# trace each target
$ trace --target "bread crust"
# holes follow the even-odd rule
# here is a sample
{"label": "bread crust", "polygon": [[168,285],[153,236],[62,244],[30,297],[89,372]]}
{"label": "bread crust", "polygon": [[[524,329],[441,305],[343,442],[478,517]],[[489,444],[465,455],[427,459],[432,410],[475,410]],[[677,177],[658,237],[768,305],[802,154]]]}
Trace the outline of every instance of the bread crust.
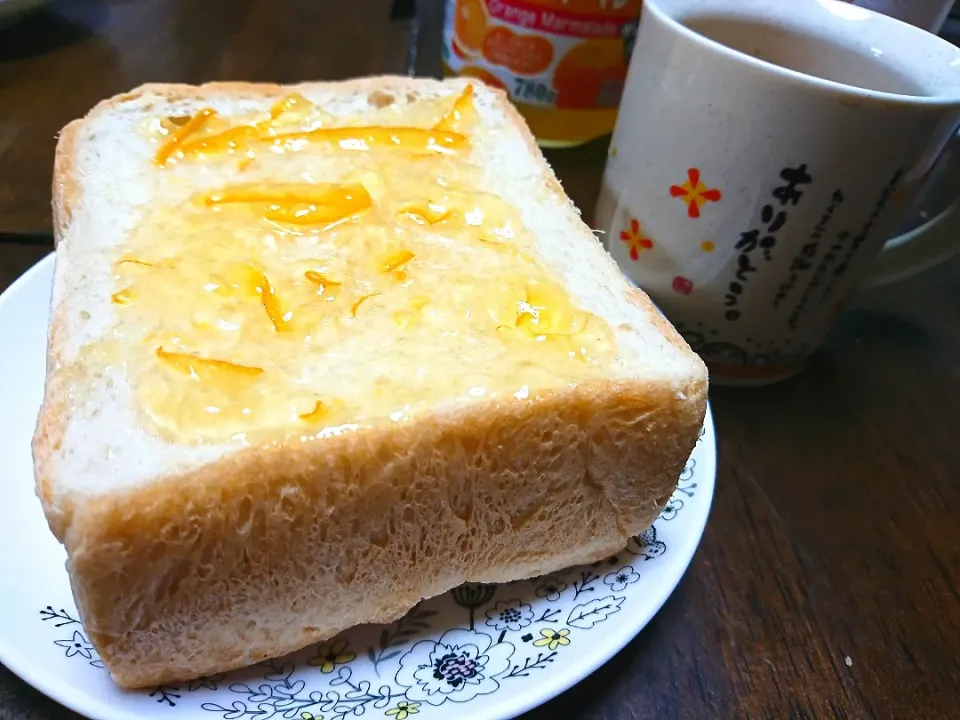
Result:
{"label": "bread crust", "polygon": [[66,308],[57,295],[69,262],[66,252],[59,247],[69,228],[73,210],[81,199],[82,187],[74,169],[77,140],[84,121],[75,119],[61,130],[55,155],[52,193],[54,244],[56,251],[47,353],[44,398],[39,414],[32,444],[37,492],[42,502],[47,520],[54,535],[63,543],[63,533],[70,520],[65,515],[70,504],[59,504],[54,497],[55,478],[59,476],[59,452],[69,419],[69,409],[62,375],[58,370],[64,363],[64,349],[66,334]]}
{"label": "bread crust", "polygon": [[[423,598],[440,594],[466,581],[505,582],[599,559],[621,549],[629,537],[647,528],[662,509],[695,442],[706,410],[707,370],[641,291],[629,290],[629,300],[649,314],[665,340],[689,356],[694,371],[680,383],[628,380],[596,382],[548,395],[529,403],[490,403],[306,442],[297,439],[240,450],[192,471],[160,477],[148,484],[93,496],[58,490],[59,452],[70,416],[62,373],[67,309],[54,290],[44,399],[33,444],[38,494],[52,530],[66,547],[72,588],[87,634],[118,684],[131,688],[183,680],[239,667],[304,647],[361,622],[391,622]],[[151,84],[98,104],[87,117],[63,128],[57,148],[53,187],[57,286],[70,262],[70,222],[84,192],[76,168],[77,138],[85,123],[114,106],[147,93],[174,98],[277,96],[299,88],[357,91],[415,92],[434,81],[387,76],[290,86],[216,82],[200,86]],[[516,109],[499,93],[500,110],[519,127],[542,172],[543,183],[563,206],[573,208]]]}

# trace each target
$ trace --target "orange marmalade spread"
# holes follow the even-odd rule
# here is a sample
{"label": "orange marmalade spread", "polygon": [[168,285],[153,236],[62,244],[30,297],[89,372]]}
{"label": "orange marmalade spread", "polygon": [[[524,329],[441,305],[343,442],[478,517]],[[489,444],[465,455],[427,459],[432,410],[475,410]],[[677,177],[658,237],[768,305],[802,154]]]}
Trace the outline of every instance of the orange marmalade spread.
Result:
{"label": "orange marmalade spread", "polygon": [[144,128],[145,141],[154,145],[153,202],[144,206],[114,268],[116,287],[111,299],[119,319],[114,336],[134,346],[125,363],[137,400],[151,427],[165,439],[190,443],[296,435],[305,439],[377,422],[400,422],[432,409],[473,399],[526,400],[541,392],[602,376],[617,348],[607,323],[577,307],[538,255],[535,242],[514,207],[485,184],[483,171],[471,161],[471,135],[477,123],[470,88],[458,97],[387,106],[352,119],[329,114],[296,93],[282,99],[265,113],[229,118],[207,108],[190,117],[154,118]]}

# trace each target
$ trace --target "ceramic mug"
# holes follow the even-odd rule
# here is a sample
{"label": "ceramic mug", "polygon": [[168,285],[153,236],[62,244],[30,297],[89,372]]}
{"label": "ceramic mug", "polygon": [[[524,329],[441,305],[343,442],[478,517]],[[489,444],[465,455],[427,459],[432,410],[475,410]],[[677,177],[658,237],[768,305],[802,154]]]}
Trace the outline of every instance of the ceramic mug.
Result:
{"label": "ceramic mug", "polygon": [[624,273],[650,296],[710,367],[712,381],[721,384],[765,384],[793,375],[819,346],[839,310],[872,271],[872,282],[890,281],[951,256],[958,247],[954,236],[958,210],[883,249],[895,225],[960,124],[960,49],[929,33],[889,17],[834,0],[646,0],[598,202],[595,223]]}

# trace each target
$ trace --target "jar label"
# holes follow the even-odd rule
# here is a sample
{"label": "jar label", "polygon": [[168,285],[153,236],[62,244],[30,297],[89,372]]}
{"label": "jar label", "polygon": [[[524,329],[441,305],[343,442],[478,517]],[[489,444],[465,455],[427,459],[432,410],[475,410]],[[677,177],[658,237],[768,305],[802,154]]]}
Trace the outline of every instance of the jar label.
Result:
{"label": "jar label", "polygon": [[503,89],[519,104],[566,110],[612,109],[617,107],[623,88],[642,0],[448,0],[444,31],[443,60],[450,74],[476,77]]}

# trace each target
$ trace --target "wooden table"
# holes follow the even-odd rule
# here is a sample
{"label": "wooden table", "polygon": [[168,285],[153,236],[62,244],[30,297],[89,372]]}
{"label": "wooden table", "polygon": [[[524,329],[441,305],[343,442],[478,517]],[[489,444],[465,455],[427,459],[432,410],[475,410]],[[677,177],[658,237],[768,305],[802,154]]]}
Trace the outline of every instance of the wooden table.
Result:
{"label": "wooden table", "polygon": [[[957,261],[915,280],[861,296],[844,315],[811,366],[792,382],[761,390],[715,389],[711,396],[719,435],[720,467],[713,513],[701,546],[679,587],[652,623],[605,668],[527,718],[841,718],[918,720],[960,716],[960,265]],[[435,73],[437,65],[437,2],[423,4],[417,54],[411,58],[409,9],[383,0],[271,0],[66,0],[0,33],[0,231],[47,232],[50,227],[49,198],[50,167],[57,129],[102,98],[145,81],[200,81],[218,79],[287,81],[342,77],[379,71]],[[549,156],[569,192],[587,213],[592,209],[604,155],[604,141]],[[75,718],[0,667],[0,718]],[[0,288],[7,285],[49,250],[44,247],[0,245]]]}

